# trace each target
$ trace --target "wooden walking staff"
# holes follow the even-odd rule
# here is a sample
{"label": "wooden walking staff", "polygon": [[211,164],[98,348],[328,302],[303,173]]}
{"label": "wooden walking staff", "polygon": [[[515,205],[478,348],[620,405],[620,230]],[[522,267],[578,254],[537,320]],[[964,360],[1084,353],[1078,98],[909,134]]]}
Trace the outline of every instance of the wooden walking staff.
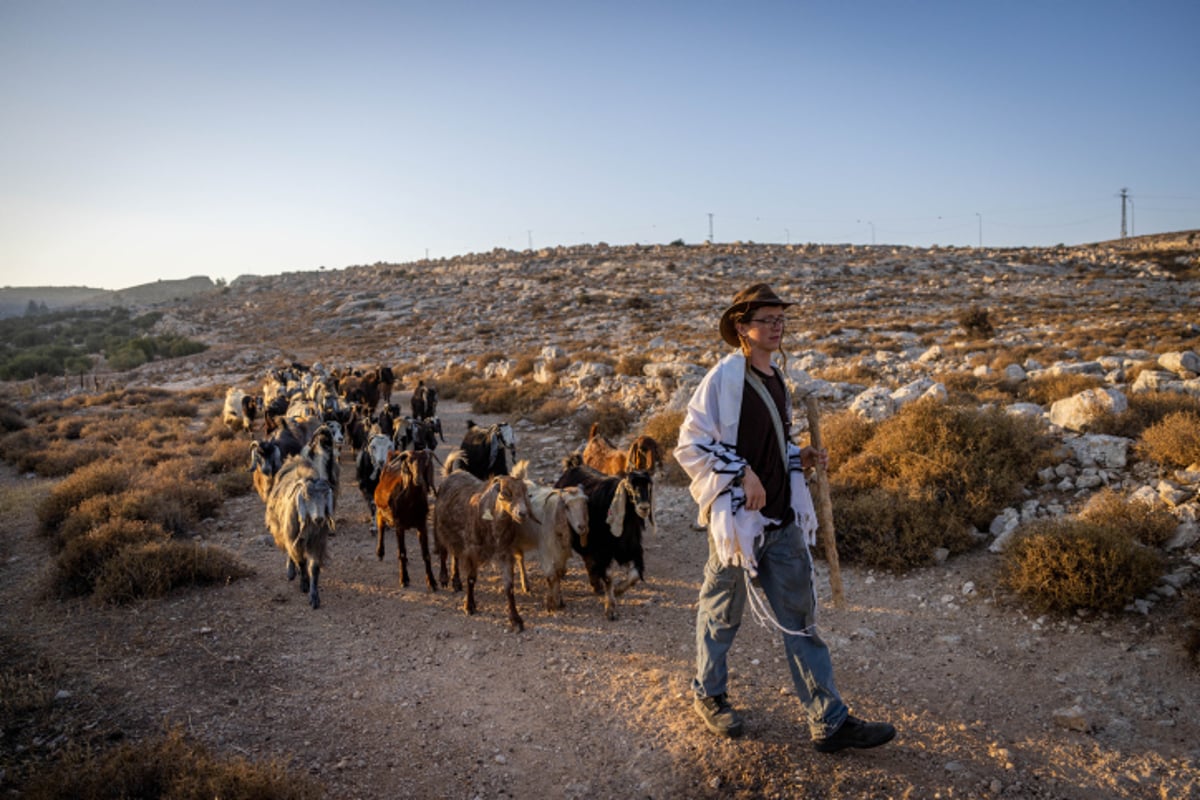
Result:
{"label": "wooden walking staff", "polygon": [[[834,603],[838,607],[843,606],[845,602],[835,535],[829,484],[825,466],[818,461],[815,470],[815,479],[817,490],[815,499],[818,519],[818,530],[830,571],[830,579]],[[812,446],[819,450],[824,448],[820,428],[820,413],[816,398],[810,394],[805,399],[808,423]]]}

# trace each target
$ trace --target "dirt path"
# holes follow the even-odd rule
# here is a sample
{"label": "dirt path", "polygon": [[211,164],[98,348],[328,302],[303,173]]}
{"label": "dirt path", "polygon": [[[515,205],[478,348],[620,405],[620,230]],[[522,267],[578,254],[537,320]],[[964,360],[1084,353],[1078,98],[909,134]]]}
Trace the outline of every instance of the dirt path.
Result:
{"label": "dirt path", "polygon": [[[495,568],[481,575],[478,616],[464,616],[459,595],[398,586],[393,538],[379,563],[347,452],[331,561],[323,574],[322,607],[314,612],[283,574],[283,559],[264,532],[262,503],[255,494],[235,499],[202,532],[203,540],[233,551],[258,574],[220,589],[188,591],[125,609],[43,600],[37,592],[47,550],[35,533],[32,502],[12,513],[0,547],[0,583],[7,588],[0,626],[64,668],[64,682],[93,701],[95,725],[136,738],[175,722],[218,751],[286,761],[325,782],[331,798],[903,797],[1178,798],[1199,796],[1200,717],[1194,713],[1200,678],[1184,659],[1169,607],[1153,614],[1070,621],[1034,620],[993,598],[994,557],[982,552],[900,578],[845,568],[846,608],[824,610],[822,629],[834,652],[840,689],[861,716],[892,720],[900,731],[895,743],[877,751],[823,756],[811,751],[776,638],[747,621],[732,654],[732,697],[747,715],[747,736],[732,744],[709,735],[689,709],[695,597],[706,548],[685,489],[659,487],[658,534],[645,545],[648,579],[620,600],[620,620],[607,622],[575,557],[565,584],[566,610],[548,615],[536,597],[518,597],[525,633],[508,632]],[[561,456],[579,443],[563,428],[517,428],[519,456],[531,458],[533,478],[550,482]],[[441,411],[448,442],[459,441],[468,415],[463,407],[445,402]],[[4,487],[36,498],[48,485],[4,470]],[[1075,730],[1053,719],[1055,710],[1081,708]],[[409,551],[420,575],[420,555],[410,534]]]}

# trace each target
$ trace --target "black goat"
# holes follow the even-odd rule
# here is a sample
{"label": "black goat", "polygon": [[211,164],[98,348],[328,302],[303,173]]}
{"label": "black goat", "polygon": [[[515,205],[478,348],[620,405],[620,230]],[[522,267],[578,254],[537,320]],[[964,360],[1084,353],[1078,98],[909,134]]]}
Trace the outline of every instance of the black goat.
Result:
{"label": "black goat", "polygon": [[[554,484],[555,488],[578,486],[588,497],[588,529],[586,545],[574,531],[571,537],[572,548],[582,556],[593,591],[603,596],[607,619],[616,619],[616,597],[624,592],[645,575],[642,536],[647,524],[653,529],[652,496],[652,482],[649,473],[641,470],[632,470],[622,477],[608,476],[582,464],[577,453],[566,460],[564,473]],[[615,587],[609,571],[614,562],[621,565],[632,565],[632,574]]]}
{"label": "black goat", "polygon": [[477,425],[472,421],[467,421],[468,429],[459,448],[463,453],[464,465],[468,472],[483,480],[496,475],[506,475],[510,473],[509,459],[516,463],[515,439],[512,427],[506,422],[497,423],[485,428]]}

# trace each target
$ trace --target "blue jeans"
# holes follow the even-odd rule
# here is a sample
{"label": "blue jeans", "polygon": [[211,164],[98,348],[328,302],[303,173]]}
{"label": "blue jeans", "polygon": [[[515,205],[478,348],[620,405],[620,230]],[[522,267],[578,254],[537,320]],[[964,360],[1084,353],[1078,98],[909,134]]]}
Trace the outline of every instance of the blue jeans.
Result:
{"label": "blue jeans", "polygon": [[[697,672],[692,684],[693,692],[700,697],[726,694],[728,681],[727,654],[739,629],[747,600],[746,575],[741,567],[721,567],[710,535],[708,560],[704,568],[704,579],[699,595],[696,626]],[[800,529],[793,523],[775,531],[767,532],[756,553],[758,564],[758,583],[781,627],[797,631],[816,625],[816,604],[811,556]],[[813,627],[808,636],[782,633],[788,663],[797,695],[805,709],[812,737],[817,740],[832,734],[846,719],[848,711],[836,689],[830,652]]]}

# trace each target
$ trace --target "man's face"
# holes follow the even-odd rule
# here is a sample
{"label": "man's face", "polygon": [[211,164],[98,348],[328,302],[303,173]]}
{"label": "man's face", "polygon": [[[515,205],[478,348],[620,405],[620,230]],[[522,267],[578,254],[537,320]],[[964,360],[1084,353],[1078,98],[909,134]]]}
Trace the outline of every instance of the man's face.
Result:
{"label": "man's face", "polygon": [[752,347],[773,351],[778,349],[782,340],[786,321],[784,306],[761,306],[750,312],[737,326],[739,334],[749,341]]}

